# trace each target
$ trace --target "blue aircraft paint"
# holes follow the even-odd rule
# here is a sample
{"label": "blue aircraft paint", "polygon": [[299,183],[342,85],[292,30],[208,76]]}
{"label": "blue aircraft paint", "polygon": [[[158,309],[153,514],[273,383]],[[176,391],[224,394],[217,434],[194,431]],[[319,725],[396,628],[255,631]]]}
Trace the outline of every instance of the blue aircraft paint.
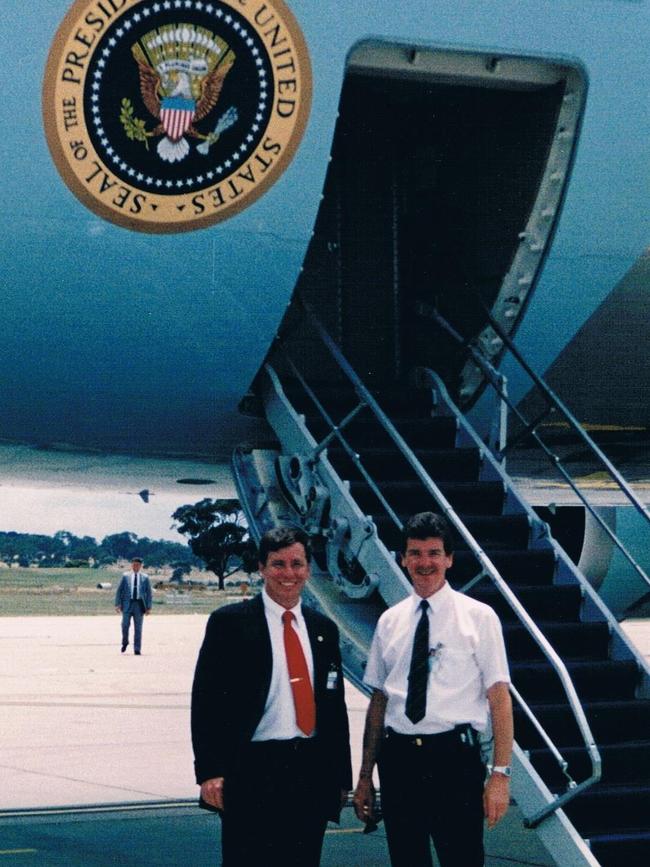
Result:
{"label": "blue aircraft paint", "polygon": [[[649,14],[646,2],[544,2],[528,0],[457,0],[356,3],[289,2],[308,46],[314,78],[311,117],[295,159],[274,186],[253,205],[220,225],[183,235],[143,235],[106,223],[78,202],[59,177],[45,143],[40,104],[43,71],[51,42],[69,4],[60,0],[5,0],[0,48],[8,78],[0,108],[3,136],[3,207],[0,217],[3,315],[0,320],[0,392],[3,414],[0,436],[10,439],[69,442],[93,447],[223,454],[247,429],[235,410],[264,356],[289,301],[312,232],[328,162],[347,55],[363,39],[564,59],[582,65],[588,79],[588,97],[573,171],[551,251],[518,334],[518,343],[542,372],[642,252],[650,236],[647,213],[647,167],[650,161],[647,98],[650,59],[647,50]],[[510,389],[516,396],[524,386],[513,376]]]}

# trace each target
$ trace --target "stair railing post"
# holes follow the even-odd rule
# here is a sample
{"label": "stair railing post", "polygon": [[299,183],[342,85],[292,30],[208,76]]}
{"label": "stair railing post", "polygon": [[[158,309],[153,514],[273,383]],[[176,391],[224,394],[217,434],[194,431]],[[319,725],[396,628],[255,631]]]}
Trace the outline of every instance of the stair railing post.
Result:
{"label": "stair railing post", "polygon": [[489,447],[505,472],[506,466],[506,455],[508,439],[508,380],[504,373],[494,371],[497,382],[494,392],[495,407],[493,411],[488,442]]}

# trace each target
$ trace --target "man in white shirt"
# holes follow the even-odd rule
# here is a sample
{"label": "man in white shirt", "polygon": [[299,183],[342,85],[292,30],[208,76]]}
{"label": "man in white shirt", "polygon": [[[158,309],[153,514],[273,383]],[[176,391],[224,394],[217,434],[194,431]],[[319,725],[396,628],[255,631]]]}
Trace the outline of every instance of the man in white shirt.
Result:
{"label": "man in white shirt", "polygon": [[351,784],[349,737],[337,627],[330,619],[301,603],[301,593],[310,575],[310,549],[308,537],[301,529],[280,527],[265,533],[260,543],[258,560],[265,587],[258,597],[218,609],[210,617],[196,667],[192,696],[192,731],[196,779],[201,788],[201,803],[221,813],[223,867],[317,867],[328,817],[336,821]]}
{"label": "man in white shirt", "polygon": [[[452,538],[447,522],[440,516],[427,511],[412,517],[406,524],[403,564],[413,584],[413,595],[384,612],[378,622],[363,681],[374,689],[366,717],[362,763],[354,800],[357,817],[366,822],[374,820],[373,767],[378,762],[383,810],[392,867],[431,867],[430,840],[433,840],[441,867],[483,867],[483,818],[491,829],[505,814],[509,804],[509,783],[513,733],[512,707],[508,684],[510,680],[501,627],[495,612],[488,606],[451,589],[445,576],[453,561]],[[487,780],[478,737],[487,727],[490,716],[494,741],[492,767]]]}
{"label": "man in white shirt", "polygon": [[150,614],[152,606],[152,593],[149,576],[142,571],[143,560],[139,557],[133,557],[131,571],[124,573],[116,591],[115,602],[116,611],[122,615],[122,639],[121,652],[124,653],[129,643],[129,633],[131,619],[134,624],[134,655],[141,655],[143,620],[144,616]]}

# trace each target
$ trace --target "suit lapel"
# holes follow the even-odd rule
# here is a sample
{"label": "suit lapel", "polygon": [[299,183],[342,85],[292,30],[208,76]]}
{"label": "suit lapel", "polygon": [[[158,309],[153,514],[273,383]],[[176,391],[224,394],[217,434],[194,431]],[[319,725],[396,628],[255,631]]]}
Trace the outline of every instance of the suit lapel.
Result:
{"label": "suit lapel", "polygon": [[254,599],[247,603],[249,607],[247,620],[248,638],[253,648],[253,652],[256,663],[255,670],[251,675],[256,679],[259,690],[266,701],[271,681],[273,659],[271,641],[262,598],[260,593]]}
{"label": "suit lapel", "polygon": [[309,637],[312,653],[314,669],[314,692],[320,691],[325,682],[327,674],[327,650],[325,640],[325,636],[319,627],[311,609],[303,605],[302,610]]}

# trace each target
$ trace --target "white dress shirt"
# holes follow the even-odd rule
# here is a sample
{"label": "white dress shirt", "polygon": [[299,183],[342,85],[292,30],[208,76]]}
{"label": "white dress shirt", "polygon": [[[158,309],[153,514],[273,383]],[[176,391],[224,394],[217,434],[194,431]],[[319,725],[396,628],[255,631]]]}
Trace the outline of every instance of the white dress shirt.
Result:
{"label": "white dress shirt", "polygon": [[480,732],[486,730],[488,719],[487,689],[497,682],[509,683],[510,679],[501,626],[498,617],[490,607],[454,590],[445,582],[442,588],[427,599],[429,606],[430,666],[425,717],[414,725],[405,714],[408,680],[415,629],[421,614],[419,607],[422,598],[414,594],[384,612],[379,619],[369,655],[364,681],[370,687],[382,690],[387,698],[385,725],[402,734],[434,734],[449,730],[458,724],[469,723]]}
{"label": "white dress shirt", "polygon": [[[127,573],[129,578],[129,596],[132,600],[133,596],[133,590],[135,577],[136,573],[132,571],[129,573]],[[142,572],[141,570],[136,574],[138,575],[137,590],[137,594],[136,599],[142,599],[141,586]]]}
{"label": "white dress shirt", "polygon": [[306,737],[296,724],[294,699],[291,688],[284,644],[282,615],[286,610],[290,610],[294,616],[292,627],[297,631],[308,668],[313,687],[313,658],[308,634],[301,608],[300,601],[293,609],[287,609],[274,602],[263,588],[262,595],[265,615],[271,638],[273,661],[271,682],[263,715],[252,737],[252,741],[279,740]]}

